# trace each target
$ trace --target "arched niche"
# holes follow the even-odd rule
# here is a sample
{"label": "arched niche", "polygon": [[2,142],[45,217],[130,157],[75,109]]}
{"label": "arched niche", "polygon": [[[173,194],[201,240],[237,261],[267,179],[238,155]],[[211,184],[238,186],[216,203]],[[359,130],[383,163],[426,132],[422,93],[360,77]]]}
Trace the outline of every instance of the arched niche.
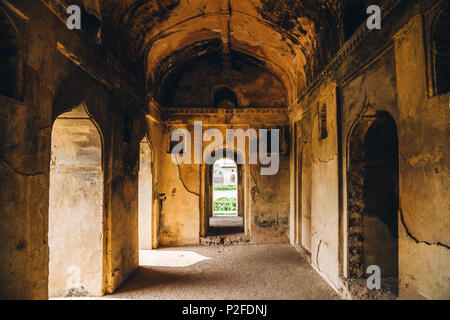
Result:
{"label": "arched niche", "polygon": [[237,107],[238,105],[238,100],[236,95],[233,90],[227,87],[220,87],[215,90],[214,95],[214,107],[219,108],[224,108],[231,107],[229,108]]}
{"label": "arched niche", "polygon": [[366,271],[369,266],[375,265],[380,267],[382,280],[382,288],[395,293],[398,289],[398,171],[398,144],[397,129],[395,121],[388,113],[379,112],[374,115],[363,116],[355,125],[349,137],[348,148],[348,171],[347,175],[348,203],[348,269],[350,278],[363,278],[367,276]]}
{"label": "arched niche", "polygon": [[139,250],[150,250],[153,248],[152,243],[152,218],[153,196],[152,192],[153,190],[153,175],[152,171],[153,153],[148,138],[144,137],[140,144],[140,156],[139,179],[138,200],[139,204],[138,215],[139,245]]}
{"label": "arched niche", "polygon": [[103,294],[103,263],[104,259],[103,206],[104,179],[102,165],[102,137],[97,126],[88,113],[85,104],[83,103],[71,111],[61,115],[55,120],[52,131],[51,146],[49,218],[49,233],[48,237],[50,254],[49,267],[49,296],[99,296]]}

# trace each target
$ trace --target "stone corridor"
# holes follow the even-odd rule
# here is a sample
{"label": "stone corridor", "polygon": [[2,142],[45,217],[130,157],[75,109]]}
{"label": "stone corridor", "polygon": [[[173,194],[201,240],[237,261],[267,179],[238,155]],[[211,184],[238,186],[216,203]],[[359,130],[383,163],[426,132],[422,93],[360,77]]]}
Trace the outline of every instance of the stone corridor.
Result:
{"label": "stone corridor", "polygon": [[450,299],[449,129],[450,109],[450,0],[0,0],[0,299],[46,300],[59,297],[108,299]]}

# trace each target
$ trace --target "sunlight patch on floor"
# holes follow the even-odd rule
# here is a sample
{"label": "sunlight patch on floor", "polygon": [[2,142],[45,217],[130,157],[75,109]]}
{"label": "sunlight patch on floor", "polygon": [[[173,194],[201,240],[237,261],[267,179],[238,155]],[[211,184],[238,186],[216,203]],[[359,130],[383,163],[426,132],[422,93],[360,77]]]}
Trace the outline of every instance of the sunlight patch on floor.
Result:
{"label": "sunlight patch on floor", "polygon": [[159,267],[187,267],[195,264],[205,260],[211,259],[194,252],[189,251],[169,250],[171,251],[155,250],[139,250],[139,262],[140,266]]}

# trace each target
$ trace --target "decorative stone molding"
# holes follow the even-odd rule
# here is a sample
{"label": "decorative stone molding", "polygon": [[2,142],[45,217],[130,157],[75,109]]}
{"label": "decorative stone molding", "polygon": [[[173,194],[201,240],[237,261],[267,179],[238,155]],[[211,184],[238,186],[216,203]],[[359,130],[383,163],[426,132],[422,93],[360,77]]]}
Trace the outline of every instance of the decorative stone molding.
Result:
{"label": "decorative stone molding", "polygon": [[163,108],[162,112],[168,114],[248,114],[252,113],[259,114],[286,114],[289,110],[286,108],[275,108],[269,107],[264,108],[256,107],[234,108],[193,108],[184,107],[180,108]]}

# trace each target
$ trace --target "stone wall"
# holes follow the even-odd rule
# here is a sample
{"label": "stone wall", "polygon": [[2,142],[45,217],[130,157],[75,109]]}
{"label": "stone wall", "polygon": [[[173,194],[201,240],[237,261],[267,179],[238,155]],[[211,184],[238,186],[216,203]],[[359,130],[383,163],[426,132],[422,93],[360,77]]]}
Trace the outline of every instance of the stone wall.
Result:
{"label": "stone wall", "polygon": [[[365,239],[386,239],[384,233],[374,232],[374,224],[364,223],[363,217],[368,204],[364,202],[364,196],[366,164],[358,161],[364,154],[363,143],[369,128],[378,114],[384,112],[393,118],[398,129],[399,152],[398,225],[399,298],[449,299],[448,272],[449,257],[448,244],[448,204],[444,199],[448,199],[448,183],[443,177],[448,174],[448,164],[442,158],[448,148],[446,122],[442,119],[448,119],[448,93],[438,95],[430,94],[426,50],[431,31],[430,24],[424,24],[440,2],[426,1],[410,6],[400,5],[383,20],[383,26],[380,31],[361,36],[362,30],[349,40],[352,46],[350,50],[341,50],[335,59],[341,63],[335,65],[333,71],[317,83],[313,84],[300,101],[299,108],[293,111],[292,122],[304,128],[308,114],[312,113],[312,168],[298,168],[296,175],[312,174],[312,231],[311,263],[334,288],[349,297],[362,297],[360,289],[352,288],[351,278],[366,277],[363,251],[368,249]],[[317,140],[317,106],[327,87],[331,93],[334,82],[336,87],[336,100],[331,98],[329,115],[331,124],[325,144]],[[296,205],[291,207],[291,223],[303,223]],[[296,232],[302,225],[291,227],[291,243],[295,244]],[[382,223],[376,229],[390,228]],[[297,153],[301,152],[302,145],[297,144]],[[302,198],[303,205],[307,206],[308,199]],[[305,245],[298,250],[308,251]],[[291,184],[296,184],[295,179],[291,179]]]}
{"label": "stone wall", "polygon": [[[138,266],[137,241],[137,176],[139,153],[139,143],[146,131],[143,114],[133,124],[132,141],[124,144],[123,133],[123,114],[125,108],[131,108],[131,119],[138,118],[139,103],[125,92],[113,89],[101,80],[100,74],[112,71],[98,63],[95,72],[88,62],[101,60],[94,54],[85,63],[83,54],[89,50],[83,34],[70,32],[58,18],[40,1],[18,1],[15,10],[7,9],[8,14],[20,23],[24,33],[17,43],[24,53],[19,62],[23,69],[23,82],[16,84],[23,86],[23,97],[10,97],[0,96],[1,111],[0,159],[2,194],[0,198],[1,209],[0,222],[1,251],[3,255],[0,271],[0,297],[5,298],[42,299],[48,298],[49,260],[49,199],[51,136],[54,120],[60,115],[85,102],[102,135],[102,169],[104,176],[103,188],[104,196],[101,201],[103,213],[100,237],[102,243],[101,280],[100,290],[96,294],[113,291]],[[62,42],[70,46],[73,56],[68,54],[69,47],[61,46]]]}
{"label": "stone wall", "polygon": [[[171,125],[165,132],[161,142],[162,157],[160,183],[159,192],[164,193],[167,199],[162,202],[162,208],[160,216],[160,245],[165,246],[198,244],[201,231],[199,228],[204,215],[205,190],[209,184],[205,179],[206,164],[194,164],[191,157],[192,164],[174,163],[169,152],[170,134],[177,128],[184,128],[190,132],[192,139],[192,145],[191,150],[193,150],[194,131],[192,125]],[[251,236],[252,243],[264,243],[287,242],[289,203],[288,198],[289,162],[287,153],[280,156],[280,170],[275,176],[262,176],[260,172],[260,165],[248,165],[249,150],[248,145],[242,153],[247,160],[243,167],[242,179],[241,183],[244,189],[244,198],[239,200],[245,203],[241,206],[245,212],[238,213],[244,216],[245,232]],[[204,132],[209,128],[218,128],[226,138],[226,129],[241,129],[246,130],[251,126],[247,125],[214,126],[204,123]],[[210,142],[204,142],[203,149],[204,153]],[[254,128],[258,131],[258,125]],[[228,147],[225,142],[224,148]]]}

